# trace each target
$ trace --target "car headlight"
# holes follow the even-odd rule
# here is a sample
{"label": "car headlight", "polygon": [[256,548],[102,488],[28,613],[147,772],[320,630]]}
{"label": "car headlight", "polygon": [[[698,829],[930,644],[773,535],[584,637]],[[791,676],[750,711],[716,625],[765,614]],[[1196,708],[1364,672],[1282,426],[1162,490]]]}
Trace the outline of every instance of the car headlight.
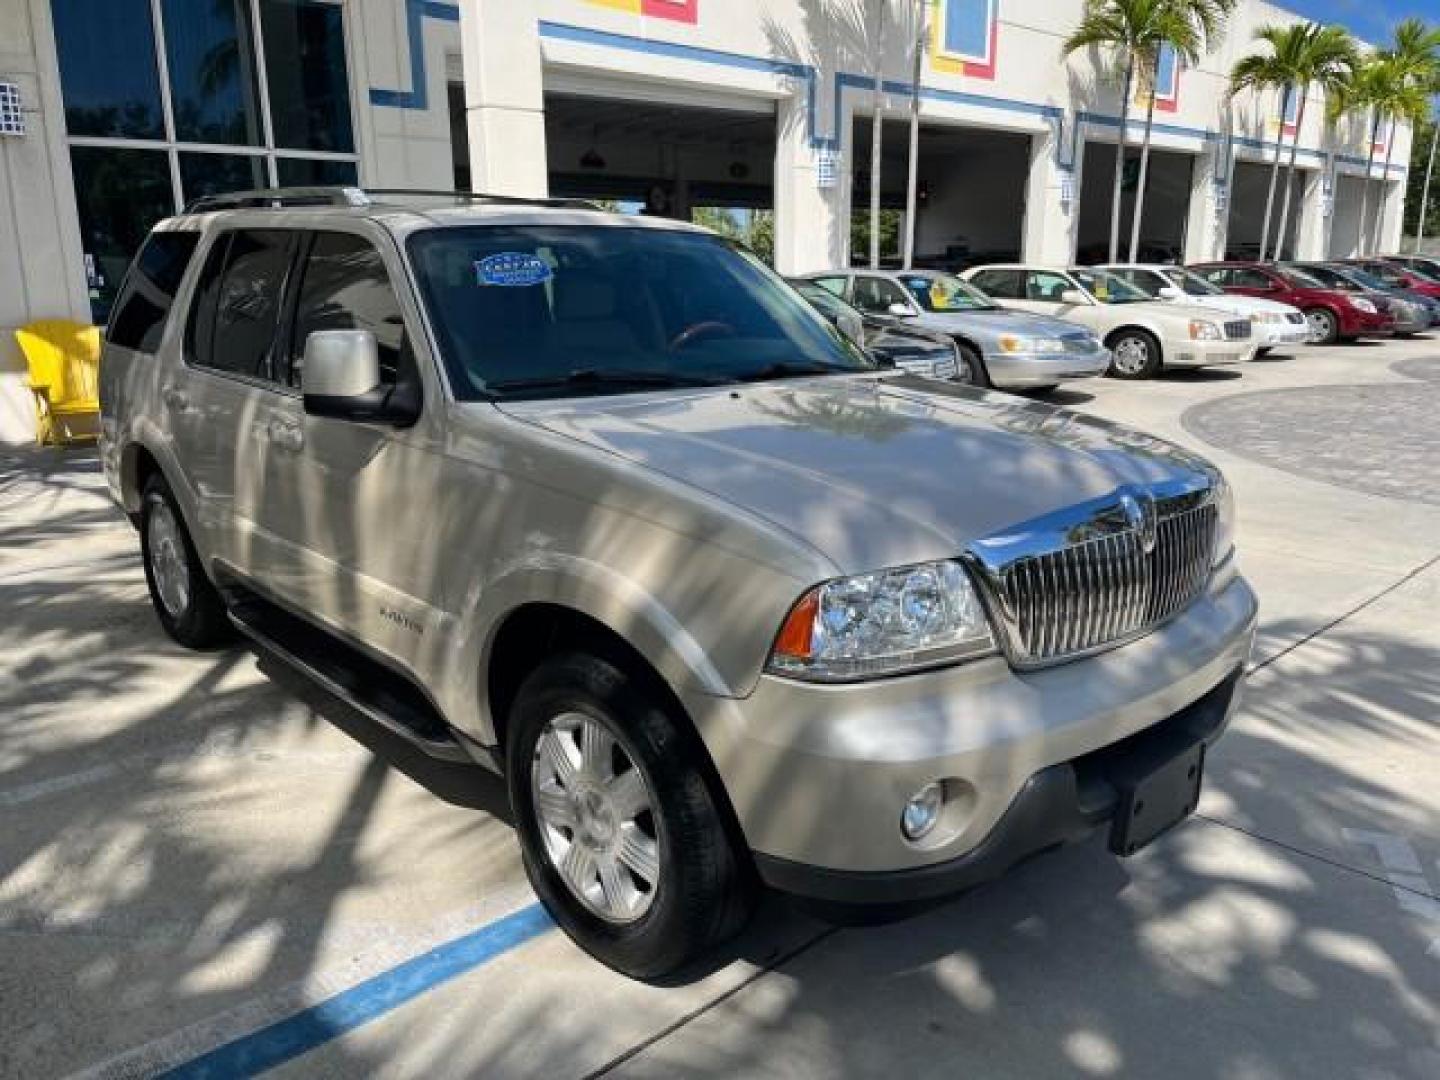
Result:
{"label": "car headlight", "polygon": [[1054,338],[1032,337],[1023,337],[1012,335],[1001,335],[998,340],[1001,351],[1008,353],[1052,353],[1063,352],[1065,347],[1063,342]]}
{"label": "car headlight", "polygon": [[1371,314],[1377,314],[1377,307],[1373,302],[1363,297],[1349,296],[1348,301],[1351,306],[1356,309]]}
{"label": "car headlight", "polygon": [[1214,323],[1202,320],[1192,320],[1189,325],[1189,332],[1192,340],[1223,340],[1223,335],[1218,326]]}
{"label": "car headlight", "polygon": [[1235,512],[1233,492],[1222,474],[1217,471],[1214,475],[1213,498],[1217,513],[1215,539],[1212,562],[1212,566],[1220,566],[1230,558],[1234,550]]}
{"label": "car headlight", "polygon": [[831,580],[806,592],[792,608],[778,633],[767,667],[774,673],[812,681],[837,682],[893,674],[982,656],[996,650],[990,624],[971,579],[961,563],[949,560]]}

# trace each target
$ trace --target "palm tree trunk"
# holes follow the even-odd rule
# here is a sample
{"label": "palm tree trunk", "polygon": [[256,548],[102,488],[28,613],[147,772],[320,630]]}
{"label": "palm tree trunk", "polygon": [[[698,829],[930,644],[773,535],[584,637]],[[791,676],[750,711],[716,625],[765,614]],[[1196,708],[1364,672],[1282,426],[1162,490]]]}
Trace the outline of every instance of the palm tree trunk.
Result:
{"label": "palm tree trunk", "polygon": [[1436,115],[1434,123],[1432,141],[1422,193],[1420,208],[1420,214],[1417,226],[1417,236],[1414,250],[1417,255],[1421,253],[1424,238],[1430,191],[1434,171],[1437,149],[1440,145],[1440,115]]}
{"label": "palm tree trunk", "polygon": [[1120,238],[1120,225],[1124,168],[1127,143],[1126,138],[1128,123],[1130,99],[1134,76],[1134,60],[1133,55],[1127,60],[1123,88],[1119,129],[1117,141],[1112,197],[1112,211],[1109,250],[1109,263],[1118,263]]}
{"label": "palm tree trunk", "polygon": [[1130,242],[1129,261],[1134,264],[1139,261],[1138,253],[1148,175],[1148,168],[1159,66],[1159,55],[1158,50],[1152,72],[1150,90],[1147,107],[1136,193],[1132,215],[1132,225]]}
{"label": "palm tree trunk", "polygon": [[1389,176],[1398,119],[1392,116],[1387,141],[1386,151],[1381,180],[1381,192],[1377,204],[1374,227],[1372,231],[1368,250],[1359,253],[1362,255],[1379,253],[1379,248],[1389,190]]}
{"label": "palm tree trunk", "polygon": [[1361,200],[1357,242],[1357,250],[1354,254],[1362,254],[1365,246],[1365,233],[1369,216],[1369,193],[1375,154],[1375,143],[1381,124],[1381,116],[1377,113],[1369,138],[1369,148],[1361,195]]}
{"label": "palm tree trunk", "polygon": [[[1277,259],[1283,258],[1292,195],[1296,173],[1296,164],[1298,153],[1298,147],[1304,124],[1308,92],[1308,86],[1302,89],[1302,96],[1298,107],[1296,128],[1291,145],[1286,182],[1282,200],[1281,214],[1275,248],[1275,255]],[[1282,137],[1283,135],[1283,114],[1282,116]]]}
{"label": "palm tree trunk", "polygon": [[1262,233],[1259,254],[1259,261],[1263,262],[1266,258],[1276,190],[1284,139],[1283,131],[1284,117],[1288,110],[1289,96],[1292,90],[1287,86],[1282,100],[1280,140],[1277,145],[1271,171],[1262,226]]}

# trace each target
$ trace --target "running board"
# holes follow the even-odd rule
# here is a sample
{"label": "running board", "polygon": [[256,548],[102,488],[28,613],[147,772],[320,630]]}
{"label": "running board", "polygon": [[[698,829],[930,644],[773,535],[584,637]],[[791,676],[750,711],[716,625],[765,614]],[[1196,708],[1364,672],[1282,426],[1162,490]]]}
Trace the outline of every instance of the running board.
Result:
{"label": "running board", "polygon": [[242,588],[231,585],[228,614],[235,627],[258,647],[303,674],[354,709],[433,758],[474,764],[476,760],[421,692],[409,680],[317,626]]}

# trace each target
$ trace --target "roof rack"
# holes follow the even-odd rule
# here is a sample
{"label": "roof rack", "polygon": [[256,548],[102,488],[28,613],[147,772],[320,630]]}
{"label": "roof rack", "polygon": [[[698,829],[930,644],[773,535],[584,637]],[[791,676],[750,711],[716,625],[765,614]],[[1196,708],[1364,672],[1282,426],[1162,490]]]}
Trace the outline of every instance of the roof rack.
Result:
{"label": "roof rack", "polygon": [[595,203],[583,199],[511,196],[465,191],[393,188],[327,187],[284,187],[239,191],[197,198],[186,206],[184,212],[190,214],[242,208],[298,208],[323,206],[362,207],[409,199],[449,200],[456,205],[483,204],[541,206],[585,210],[599,210]]}

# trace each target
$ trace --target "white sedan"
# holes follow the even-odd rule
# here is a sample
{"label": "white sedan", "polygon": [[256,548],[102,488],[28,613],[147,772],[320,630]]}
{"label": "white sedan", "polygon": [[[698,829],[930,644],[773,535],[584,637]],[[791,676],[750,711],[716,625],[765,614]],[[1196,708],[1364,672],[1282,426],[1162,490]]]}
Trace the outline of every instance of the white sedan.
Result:
{"label": "white sedan", "polygon": [[1164,367],[1191,367],[1243,363],[1255,355],[1252,320],[1202,306],[1154,299],[1112,273],[1091,268],[1060,268],[1011,264],[982,266],[967,271],[963,276],[1002,305],[1074,322],[1091,329],[1113,351],[1109,375],[1126,380],[1154,377]]}
{"label": "white sedan", "polygon": [[1312,341],[1312,332],[1304,312],[1291,305],[1258,297],[1228,293],[1192,271],[1173,265],[1149,264],[1113,264],[1099,267],[1116,275],[1155,299],[1202,306],[1242,317],[1248,317],[1254,322],[1254,336],[1258,354],[1264,354],[1276,347],[1300,345]]}

